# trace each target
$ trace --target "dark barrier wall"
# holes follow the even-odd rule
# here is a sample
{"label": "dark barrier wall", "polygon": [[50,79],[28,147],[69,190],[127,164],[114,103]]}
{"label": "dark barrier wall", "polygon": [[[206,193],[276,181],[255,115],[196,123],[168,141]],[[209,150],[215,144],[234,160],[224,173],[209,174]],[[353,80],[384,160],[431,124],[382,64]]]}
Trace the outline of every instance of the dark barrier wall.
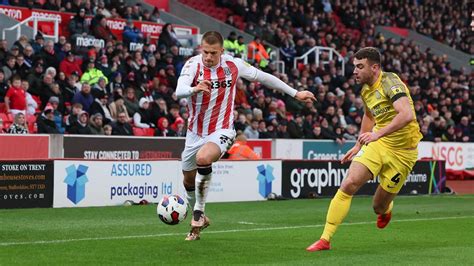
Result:
{"label": "dark barrier wall", "polygon": [[109,137],[96,137],[64,136],[64,158],[73,158],[107,160],[157,159],[161,159],[180,158],[185,144],[185,138],[159,138],[145,137],[141,138],[137,137],[133,138]]}
{"label": "dark barrier wall", "polygon": [[[348,172],[349,164],[342,165],[337,161],[330,161],[292,160],[292,161],[282,161],[282,196],[289,198],[306,198],[315,193],[320,196],[333,196],[340,186],[342,181],[346,176]],[[409,194],[413,193],[422,194],[428,194],[432,192],[438,192],[443,190],[445,185],[445,172],[444,161],[418,161],[406,181],[399,194]],[[357,194],[361,195],[373,195],[378,185],[378,179],[371,181],[362,187]]]}
{"label": "dark barrier wall", "polygon": [[23,208],[46,207],[52,207],[53,199],[53,180],[54,170],[53,161],[0,161],[0,208]]}

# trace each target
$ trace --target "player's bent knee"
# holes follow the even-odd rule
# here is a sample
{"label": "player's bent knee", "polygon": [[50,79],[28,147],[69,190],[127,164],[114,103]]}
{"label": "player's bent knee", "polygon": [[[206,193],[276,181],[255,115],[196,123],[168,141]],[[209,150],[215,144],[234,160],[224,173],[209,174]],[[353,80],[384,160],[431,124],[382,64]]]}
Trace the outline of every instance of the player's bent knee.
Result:
{"label": "player's bent knee", "polygon": [[[212,164],[212,162],[210,158],[206,156],[202,156],[202,155],[200,156],[196,156],[196,162],[198,166],[203,166]],[[199,172],[199,167],[198,170]]]}
{"label": "player's bent knee", "polygon": [[359,188],[359,184],[350,176],[348,176],[342,183],[340,189],[345,193],[350,195],[354,195],[358,190]]}

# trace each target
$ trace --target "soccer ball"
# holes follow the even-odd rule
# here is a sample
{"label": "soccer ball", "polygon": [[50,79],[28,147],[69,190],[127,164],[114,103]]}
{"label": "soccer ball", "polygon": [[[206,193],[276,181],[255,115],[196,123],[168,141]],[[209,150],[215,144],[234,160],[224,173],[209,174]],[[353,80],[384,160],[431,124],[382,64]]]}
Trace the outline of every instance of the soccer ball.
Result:
{"label": "soccer ball", "polygon": [[175,225],[185,219],[187,215],[187,203],[183,198],[178,195],[173,195],[169,196],[165,195],[158,204],[157,209],[157,213],[160,220],[166,224],[171,225]]}

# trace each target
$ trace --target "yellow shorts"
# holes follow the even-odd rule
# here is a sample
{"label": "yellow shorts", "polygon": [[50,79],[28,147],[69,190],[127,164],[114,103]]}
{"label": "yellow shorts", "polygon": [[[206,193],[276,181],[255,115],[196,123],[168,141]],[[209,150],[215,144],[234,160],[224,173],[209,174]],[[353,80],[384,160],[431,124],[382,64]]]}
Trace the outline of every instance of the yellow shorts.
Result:
{"label": "yellow shorts", "polygon": [[417,160],[418,151],[417,148],[412,150],[406,149],[401,149],[397,150],[388,148],[378,141],[376,141],[363,146],[359,153],[355,156],[353,160],[363,164],[369,169],[375,178],[379,175],[380,179],[380,184],[384,190],[390,193],[398,193],[404,184],[407,177],[415,164]]}

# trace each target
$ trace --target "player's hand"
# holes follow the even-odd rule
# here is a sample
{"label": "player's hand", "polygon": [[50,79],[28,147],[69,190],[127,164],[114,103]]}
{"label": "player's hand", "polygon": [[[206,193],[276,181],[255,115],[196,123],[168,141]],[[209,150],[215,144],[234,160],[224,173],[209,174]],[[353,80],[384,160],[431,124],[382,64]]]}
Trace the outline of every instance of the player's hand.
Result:
{"label": "player's hand", "polygon": [[296,99],[302,102],[308,103],[311,102],[317,101],[317,100],[313,94],[312,92],[308,91],[298,91],[295,96]]}
{"label": "player's hand", "polygon": [[348,151],[343,157],[341,160],[342,165],[343,164],[352,160],[353,157],[360,151],[361,147],[361,145],[357,142],[355,146]]}
{"label": "player's hand", "polygon": [[359,136],[358,141],[361,145],[366,145],[379,139],[380,137],[380,135],[376,132],[365,132]]}
{"label": "player's hand", "polygon": [[202,80],[198,85],[194,87],[194,93],[198,93],[201,92],[206,93],[210,93],[210,88],[212,85],[210,81],[208,80]]}

